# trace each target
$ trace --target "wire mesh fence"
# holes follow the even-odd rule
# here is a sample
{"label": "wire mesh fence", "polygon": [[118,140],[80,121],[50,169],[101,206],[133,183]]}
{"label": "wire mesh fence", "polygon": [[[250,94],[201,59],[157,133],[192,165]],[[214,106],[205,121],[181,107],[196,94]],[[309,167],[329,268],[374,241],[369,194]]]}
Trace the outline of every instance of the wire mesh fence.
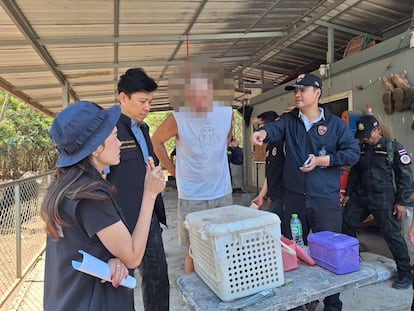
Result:
{"label": "wire mesh fence", "polygon": [[[51,177],[51,173],[46,173],[6,183],[0,185],[0,247],[1,251],[0,256],[0,307],[3,306],[10,295],[27,273],[33,266],[45,248],[45,243],[46,237],[43,223],[40,218],[39,209],[41,201],[49,183]],[[36,305],[40,302],[38,297],[31,297],[35,300],[24,302],[30,305]]]}

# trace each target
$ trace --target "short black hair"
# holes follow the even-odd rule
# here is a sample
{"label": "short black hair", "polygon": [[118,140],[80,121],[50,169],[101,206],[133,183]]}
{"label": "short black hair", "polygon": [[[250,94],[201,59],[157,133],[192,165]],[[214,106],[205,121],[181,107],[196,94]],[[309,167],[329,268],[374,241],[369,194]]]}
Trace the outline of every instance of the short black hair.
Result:
{"label": "short black hair", "polygon": [[275,119],[279,117],[279,115],[274,111],[265,111],[257,116],[257,118],[261,119],[264,123],[267,123],[275,121]]}
{"label": "short black hair", "polygon": [[126,71],[124,75],[121,76],[118,82],[118,94],[122,92],[129,96],[137,92],[152,92],[156,90],[158,86],[154,79],[150,78],[142,68],[131,68]]}

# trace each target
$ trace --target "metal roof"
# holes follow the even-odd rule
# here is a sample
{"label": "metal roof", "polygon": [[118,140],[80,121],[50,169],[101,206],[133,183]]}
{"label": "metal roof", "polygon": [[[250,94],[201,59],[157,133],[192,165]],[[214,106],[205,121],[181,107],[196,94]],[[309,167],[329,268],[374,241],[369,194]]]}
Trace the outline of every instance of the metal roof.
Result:
{"label": "metal roof", "polygon": [[143,67],[149,75],[156,79],[159,87],[152,107],[153,111],[170,109],[167,93],[168,78],[185,59],[187,55],[207,55],[221,61],[235,78],[235,107],[250,93],[255,94],[258,88],[269,89],[294,78],[298,73],[314,71],[322,64],[341,59],[347,44],[352,38],[365,34],[379,41],[404,32],[410,28],[413,5],[411,0],[322,0],[318,1],[306,0],[208,0],[169,1],[105,0],[0,0],[0,87],[50,115],[58,113],[66,103],[78,100],[92,100],[105,107],[117,102],[116,85],[119,76],[131,67]]}

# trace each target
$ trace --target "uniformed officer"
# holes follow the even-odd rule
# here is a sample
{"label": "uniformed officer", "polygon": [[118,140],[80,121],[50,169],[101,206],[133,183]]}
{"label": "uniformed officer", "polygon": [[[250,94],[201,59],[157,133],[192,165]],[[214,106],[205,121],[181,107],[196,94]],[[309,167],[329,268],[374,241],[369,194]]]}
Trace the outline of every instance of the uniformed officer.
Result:
{"label": "uniformed officer", "polygon": [[[250,202],[257,204],[258,208],[275,213],[279,216],[281,223],[281,231],[283,235],[285,235],[284,220],[284,195],[283,172],[285,159],[284,146],[284,141],[269,142],[266,147],[266,156],[265,177],[262,188],[256,197]],[[266,111],[256,116],[259,120],[259,129],[265,124],[272,122],[279,118],[279,115],[274,111]],[[269,206],[265,207],[265,200],[266,196],[270,201]]]}
{"label": "uniformed officer", "polygon": [[407,245],[401,233],[401,221],[406,215],[406,206],[410,205],[410,197],[413,192],[413,179],[410,166],[411,160],[409,154],[400,143],[393,139],[384,136],[378,121],[373,115],[364,115],[357,122],[357,131],[355,137],[361,141],[361,154],[359,162],[352,167],[349,177],[344,200],[346,204],[343,217],[343,233],[356,237],[356,229],[368,215],[372,214],[396,262],[399,277],[393,282],[392,287],[399,289],[407,289],[412,283],[412,274]]}

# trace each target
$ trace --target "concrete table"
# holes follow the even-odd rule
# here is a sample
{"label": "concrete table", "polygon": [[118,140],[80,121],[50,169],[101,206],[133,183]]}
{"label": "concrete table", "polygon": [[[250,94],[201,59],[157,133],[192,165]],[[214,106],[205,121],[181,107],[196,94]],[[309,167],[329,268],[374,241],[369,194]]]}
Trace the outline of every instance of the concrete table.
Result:
{"label": "concrete table", "polygon": [[[200,311],[238,310],[249,311],[282,311],[305,305],[317,300],[321,300],[327,296],[345,291],[349,289],[368,285],[387,280],[396,275],[395,261],[380,255],[369,253],[361,253],[362,260],[360,270],[352,273],[341,275],[337,275],[319,266],[308,266],[305,264],[300,264],[298,269],[291,271],[285,273],[285,285],[280,287],[276,287],[262,294],[258,294],[228,302],[222,302],[210,289],[196,273],[180,276],[177,280],[178,287],[184,299],[191,310]],[[308,310],[312,310],[315,305],[311,305]]]}

